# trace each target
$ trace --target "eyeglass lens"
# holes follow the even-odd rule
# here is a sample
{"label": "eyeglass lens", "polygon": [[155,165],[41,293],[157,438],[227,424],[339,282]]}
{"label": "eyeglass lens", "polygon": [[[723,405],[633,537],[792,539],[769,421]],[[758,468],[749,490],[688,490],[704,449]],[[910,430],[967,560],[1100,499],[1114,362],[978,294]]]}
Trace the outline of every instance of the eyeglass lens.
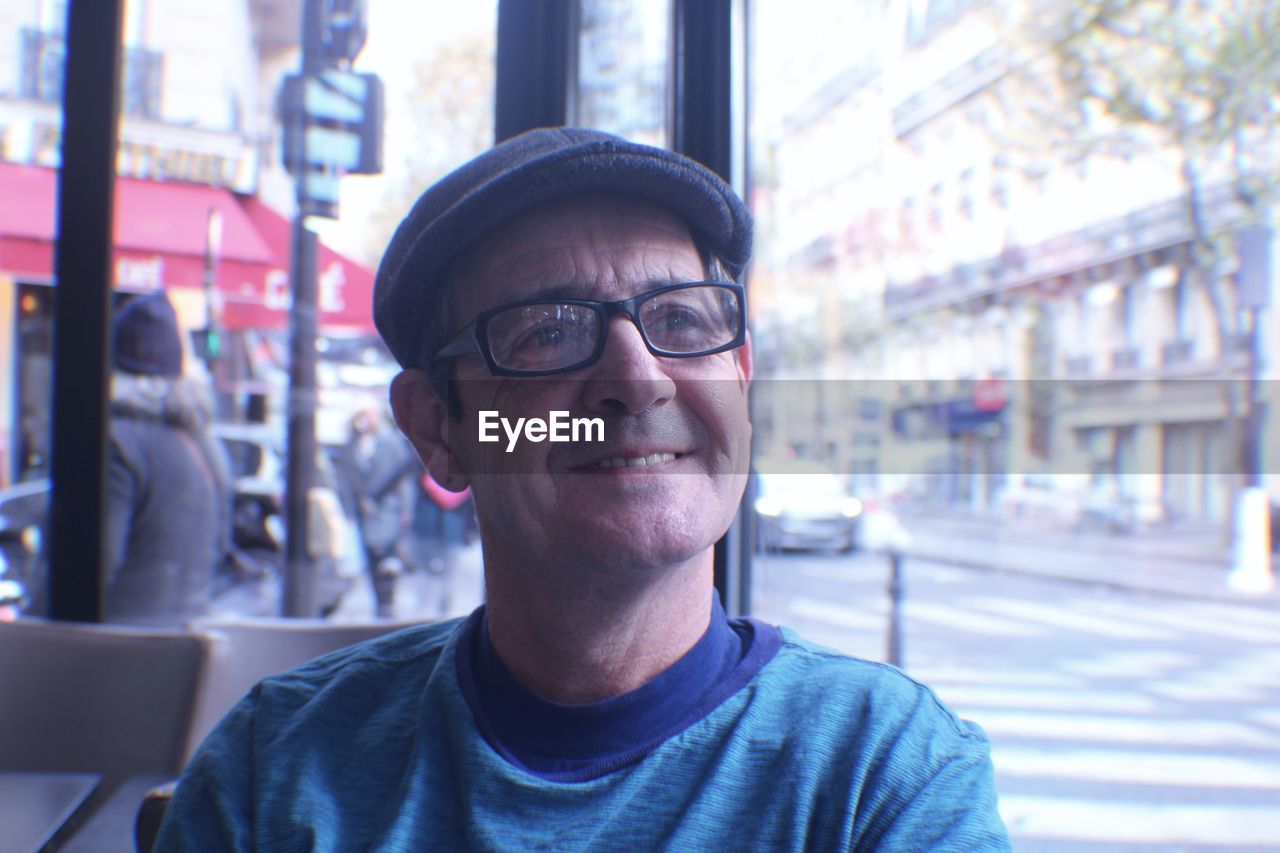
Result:
{"label": "eyeglass lens", "polygon": [[[517,306],[491,316],[488,321],[487,334],[490,351],[497,364],[508,369],[535,371],[558,369],[590,360],[605,326],[602,308],[570,303],[547,302]],[[690,355],[712,351],[730,342],[739,334],[740,314],[736,292],[729,288],[707,285],[695,286],[656,293],[639,304],[636,311],[641,329],[653,348],[673,354]]]}

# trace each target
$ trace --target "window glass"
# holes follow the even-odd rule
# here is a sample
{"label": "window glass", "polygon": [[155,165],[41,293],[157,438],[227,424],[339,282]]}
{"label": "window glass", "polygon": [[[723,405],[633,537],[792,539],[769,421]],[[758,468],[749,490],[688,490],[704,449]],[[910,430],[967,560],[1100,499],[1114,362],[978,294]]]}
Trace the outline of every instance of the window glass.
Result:
{"label": "window glass", "polygon": [[[750,194],[758,231],[749,289],[757,372],[753,398],[758,483],[754,613],[856,655],[895,662],[924,680],[992,737],[1002,808],[1018,847],[1280,843],[1280,821],[1253,808],[1277,792],[1277,762],[1246,750],[1250,739],[1275,740],[1274,719],[1251,710],[1278,697],[1264,658],[1280,654],[1280,632],[1258,605],[1272,600],[1267,529],[1280,497],[1277,432],[1267,421],[1279,327],[1265,294],[1274,292],[1277,112],[1273,82],[1280,60],[1260,32],[1276,19],[1265,3],[1112,4],[1089,15],[1067,0],[816,2],[757,0],[750,5]],[[1173,802],[1266,827],[1252,841],[1227,824],[1171,825],[1155,802]],[[796,466],[822,470],[824,488],[785,497],[768,483]],[[1199,768],[1194,779],[1161,773],[1165,761]],[[839,496],[821,497],[832,474],[844,484]]]}
{"label": "window glass", "polygon": [[574,113],[571,123],[607,131],[642,143],[661,146],[667,145],[667,106],[671,13],[669,0],[636,3],[629,0],[582,0],[579,7],[578,74]]}
{"label": "window glass", "polygon": [[[245,0],[213,5],[185,0],[127,0],[124,9],[120,121],[115,197],[114,302],[117,310],[154,291],[164,291],[176,315],[184,385],[199,411],[204,463],[227,498],[218,526],[229,536],[212,558],[211,613],[280,614],[292,262],[291,229],[296,207],[296,181],[283,164],[282,88],[301,66],[301,4]],[[407,447],[389,427],[385,388],[397,369],[375,334],[371,316],[373,272],[394,227],[424,187],[492,142],[496,4],[381,0],[363,5],[365,36],[352,32],[353,64],[335,55],[330,70],[378,77],[385,92],[381,174],[342,176],[330,217],[311,217],[307,224],[321,236],[318,260],[317,471],[310,518],[316,611],[338,618],[370,618],[380,611],[373,563],[388,556],[365,549],[354,471],[370,473],[353,459],[376,439],[398,453]],[[43,608],[44,572],[40,533],[47,502],[55,283],[54,261],[67,2],[0,3],[0,57],[10,51],[11,80],[0,88],[0,564],[1,579],[21,583],[26,600],[0,604],[0,616]],[[479,551],[462,547],[469,509],[432,514],[421,483],[409,476],[395,518],[406,520],[404,560],[428,561],[419,551],[465,553],[457,572],[405,580],[393,616],[465,613],[479,601]],[[113,408],[136,382],[121,382],[113,373]],[[446,536],[449,548],[429,544]]]}

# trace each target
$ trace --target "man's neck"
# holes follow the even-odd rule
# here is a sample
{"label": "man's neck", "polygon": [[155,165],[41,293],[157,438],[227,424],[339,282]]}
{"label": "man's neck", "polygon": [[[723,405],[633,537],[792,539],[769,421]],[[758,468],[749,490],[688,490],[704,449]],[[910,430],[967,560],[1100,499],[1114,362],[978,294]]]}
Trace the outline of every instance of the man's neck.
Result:
{"label": "man's neck", "polygon": [[568,704],[595,701],[631,692],[667,669],[696,644],[708,628],[713,590],[711,549],[685,563],[632,578],[628,584],[600,574],[577,577],[573,582],[550,582],[555,571],[544,573],[526,565],[516,572],[504,573],[491,566],[487,570],[487,616],[491,643],[501,659],[520,682],[546,699]]}

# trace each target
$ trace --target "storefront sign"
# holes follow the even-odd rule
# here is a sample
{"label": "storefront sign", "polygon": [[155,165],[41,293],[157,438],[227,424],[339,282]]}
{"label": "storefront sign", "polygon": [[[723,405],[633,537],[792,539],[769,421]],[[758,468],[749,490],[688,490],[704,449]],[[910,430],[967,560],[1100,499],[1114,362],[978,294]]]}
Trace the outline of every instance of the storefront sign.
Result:
{"label": "storefront sign", "polygon": [[346,306],[344,295],[346,277],[343,264],[334,260],[319,274],[317,301],[320,310],[329,313],[335,313],[343,311]]}
{"label": "storefront sign", "polygon": [[[317,306],[321,312],[332,314],[345,311],[346,307],[345,293],[347,278],[343,263],[335,261],[327,265],[318,275]],[[273,310],[289,310],[292,298],[289,275],[280,269],[272,269],[267,273],[264,284],[264,305]]]}
{"label": "storefront sign", "polygon": [[162,289],[165,285],[164,270],[164,259],[158,255],[145,258],[118,257],[116,261],[115,279],[117,288],[129,290],[146,291]]}
{"label": "storefront sign", "polygon": [[[127,125],[117,153],[117,172],[120,176],[146,179],[197,183],[228,188],[238,192],[253,192],[256,167],[251,149],[246,145],[240,144],[241,151],[234,154],[223,154],[192,150],[177,141],[161,144],[130,140]],[[59,124],[15,117],[0,127],[0,160],[56,168],[60,164],[61,130]]]}

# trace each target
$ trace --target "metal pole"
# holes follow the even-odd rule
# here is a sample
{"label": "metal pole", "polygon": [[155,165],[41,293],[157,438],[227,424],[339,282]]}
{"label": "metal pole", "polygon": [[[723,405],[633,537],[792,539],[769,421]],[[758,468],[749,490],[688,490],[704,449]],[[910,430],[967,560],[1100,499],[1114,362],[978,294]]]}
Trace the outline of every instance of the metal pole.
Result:
{"label": "metal pole", "polygon": [[[292,159],[296,166],[296,211],[293,225],[291,282],[292,294],[290,333],[290,378],[287,405],[287,442],[285,508],[286,535],[284,575],[282,579],[281,611],[284,617],[308,618],[314,615],[313,568],[308,547],[309,532],[308,501],[314,481],[316,452],[315,417],[317,402],[315,373],[316,363],[315,341],[317,326],[317,237],[305,226],[309,203],[308,181],[311,174],[307,157],[306,128],[297,133]],[[305,0],[303,11],[303,47],[302,69],[305,74],[314,71],[319,63],[318,32],[321,21],[321,8],[316,0]]]}
{"label": "metal pole", "polygon": [[[315,377],[316,359],[315,344],[317,321],[317,237],[306,226],[301,209],[294,220],[293,239],[290,382],[287,413],[287,481],[285,495],[286,555],[282,594],[282,616],[308,618],[314,614],[311,558],[308,549],[308,496],[313,484],[317,444],[315,435],[316,392]],[[304,169],[299,181],[306,181]]]}
{"label": "metal pole", "polygon": [[118,116],[123,0],[99,0],[68,4],[61,163],[59,172],[57,238],[54,262],[56,288],[53,336],[53,373],[50,528],[49,615],[55,619],[91,622],[101,621],[103,584],[99,565],[104,528],[106,441],[108,422],[113,203]]}
{"label": "metal pole", "polygon": [[901,626],[901,606],[903,594],[903,579],[901,567],[901,553],[892,549],[888,554],[890,570],[888,587],[889,605],[886,659],[889,664],[901,668],[903,664],[902,631]]}

